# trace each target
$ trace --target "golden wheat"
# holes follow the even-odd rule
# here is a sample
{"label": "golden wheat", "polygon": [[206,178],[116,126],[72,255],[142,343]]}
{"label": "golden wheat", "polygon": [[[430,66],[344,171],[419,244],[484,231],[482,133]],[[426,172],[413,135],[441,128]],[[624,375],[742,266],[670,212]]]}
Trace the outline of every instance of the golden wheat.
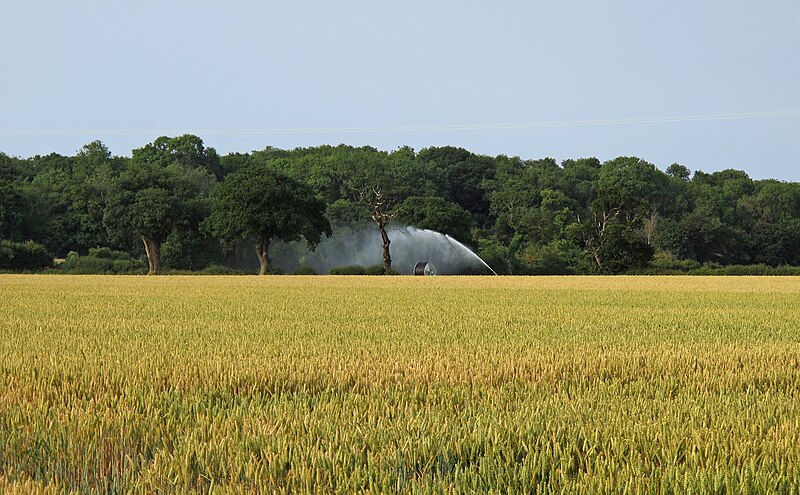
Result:
{"label": "golden wheat", "polygon": [[0,287],[0,492],[100,492],[454,492],[798,493],[800,477],[800,278],[612,277],[198,277],[24,276],[2,275]]}

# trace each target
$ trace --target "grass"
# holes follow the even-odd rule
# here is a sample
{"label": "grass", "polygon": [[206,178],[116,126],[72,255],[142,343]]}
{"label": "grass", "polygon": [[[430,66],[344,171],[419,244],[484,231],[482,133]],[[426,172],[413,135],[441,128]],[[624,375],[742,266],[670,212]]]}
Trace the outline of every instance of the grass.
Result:
{"label": "grass", "polygon": [[97,492],[439,492],[798,493],[800,479],[800,278],[618,277],[248,277],[2,276],[0,283],[0,492]]}

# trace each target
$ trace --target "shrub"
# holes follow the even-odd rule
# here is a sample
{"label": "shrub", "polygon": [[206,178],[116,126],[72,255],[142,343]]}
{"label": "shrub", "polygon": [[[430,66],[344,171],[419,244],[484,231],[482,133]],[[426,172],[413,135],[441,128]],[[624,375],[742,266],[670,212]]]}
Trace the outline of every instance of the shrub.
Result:
{"label": "shrub", "polygon": [[659,253],[647,268],[631,270],[626,274],[637,275],[683,275],[706,276],[800,276],[800,267],[784,265],[773,267],[765,264],[743,265],[721,265],[711,262],[701,264],[693,260],[680,260],[674,259],[667,253]]}
{"label": "shrub", "polygon": [[312,268],[307,266],[302,266],[297,269],[294,273],[296,275],[317,275],[317,271]]}
{"label": "shrub", "polygon": [[624,272],[629,275],[674,275],[691,274],[693,270],[698,270],[702,268],[700,263],[694,260],[678,258],[668,251],[659,251],[654,256],[650,263],[645,267],[631,269]]}
{"label": "shrub", "polygon": [[[526,274],[535,275],[571,275],[577,272],[576,266],[578,265],[581,254],[580,250],[573,245],[569,241],[561,240],[555,240],[543,246],[530,246],[521,253],[521,257],[524,264],[521,271]],[[485,270],[481,270],[478,274],[485,274]]]}
{"label": "shrub", "polygon": [[358,265],[347,265],[333,268],[330,272],[331,275],[365,275],[366,271],[365,267]]}
{"label": "shrub", "polygon": [[788,266],[784,265],[776,267],[772,267],[764,264],[748,265],[732,265],[722,266],[710,263],[689,272],[692,275],[717,275],[740,276],[774,276],[778,275],[791,276],[800,275],[800,267]]}
{"label": "shrub", "polygon": [[97,247],[88,249],[88,256],[93,257],[104,259],[117,260],[131,260],[130,256],[127,252],[113,250],[107,247]]}
{"label": "shrub", "polygon": [[382,275],[385,273],[382,265],[371,265],[373,266],[366,267],[365,270],[365,275]]}
{"label": "shrub", "polygon": [[59,266],[63,272],[73,274],[104,274],[113,273],[113,268],[114,264],[113,260],[109,259],[92,256],[81,256],[74,252],[70,252],[65,261]]}
{"label": "shrub", "polygon": [[512,269],[510,261],[512,254],[507,246],[505,246],[497,237],[493,236],[488,238],[479,239],[477,254],[482,259],[499,274],[512,274]]}
{"label": "shrub", "polygon": [[381,265],[373,265],[365,268],[365,275],[400,275],[400,272],[390,268],[389,270],[384,271],[383,266]]}
{"label": "shrub", "polygon": [[800,275],[800,267],[796,266],[784,265],[780,265],[774,268],[774,275],[778,275],[787,276],[791,275],[794,276]]}
{"label": "shrub", "polygon": [[202,269],[202,274],[209,275],[243,275],[248,273],[245,271],[217,264],[209,264],[203,271]]}
{"label": "shrub", "polygon": [[699,262],[689,259],[679,259],[669,252],[663,251],[655,255],[650,265],[653,269],[667,271],[671,270],[685,272],[698,268],[701,266]]}
{"label": "shrub", "polygon": [[131,258],[128,254],[120,251],[115,251],[108,248],[91,248],[87,256],[81,256],[75,252],[70,252],[65,260],[59,267],[63,273],[72,274],[131,274],[144,272],[144,264],[142,260],[135,259]]}
{"label": "shrub", "polygon": [[0,269],[4,270],[19,271],[29,271],[40,270],[52,266],[53,262],[53,256],[47,252],[45,247],[32,241],[18,243],[6,240],[0,240]]}
{"label": "shrub", "polygon": [[395,270],[391,269],[385,272],[382,265],[374,265],[367,267],[356,265],[351,265],[347,266],[342,266],[334,268],[330,271],[330,275],[399,275],[400,273]]}

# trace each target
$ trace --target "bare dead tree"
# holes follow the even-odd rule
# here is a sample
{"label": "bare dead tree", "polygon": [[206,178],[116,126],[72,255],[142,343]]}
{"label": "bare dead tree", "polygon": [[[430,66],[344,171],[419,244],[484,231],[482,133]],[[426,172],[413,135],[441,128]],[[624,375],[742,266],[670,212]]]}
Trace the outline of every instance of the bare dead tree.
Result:
{"label": "bare dead tree", "polygon": [[372,187],[367,189],[361,189],[358,191],[359,201],[370,209],[371,216],[381,236],[383,252],[383,268],[384,272],[390,270],[392,261],[390,253],[390,246],[391,242],[388,235],[387,227],[391,221],[396,215],[392,210],[392,203],[386,199],[380,187]]}
{"label": "bare dead tree", "polygon": [[584,224],[580,216],[577,216],[578,224],[583,227],[584,237],[584,243],[588,251],[592,256],[596,263],[598,268],[602,269],[601,251],[605,241],[605,236],[608,225],[619,216],[621,208],[613,208],[610,210],[604,210],[600,213],[592,212],[592,222],[588,225]]}
{"label": "bare dead tree", "polygon": [[658,233],[658,226],[659,216],[656,211],[652,211],[649,216],[645,217],[643,221],[643,229],[645,236],[646,241],[648,245],[652,245],[656,238]]}

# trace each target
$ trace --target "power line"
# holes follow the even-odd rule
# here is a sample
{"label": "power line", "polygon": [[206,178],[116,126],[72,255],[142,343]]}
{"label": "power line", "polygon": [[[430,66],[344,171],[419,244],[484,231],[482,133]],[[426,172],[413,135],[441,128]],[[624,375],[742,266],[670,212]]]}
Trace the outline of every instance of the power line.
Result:
{"label": "power line", "polygon": [[468,131],[481,130],[526,129],[572,127],[582,127],[692,122],[793,117],[800,117],[800,110],[692,115],[636,118],[560,121],[549,121],[522,123],[478,124],[427,125],[415,126],[353,127],[308,128],[260,128],[238,129],[143,129],[133,130],[119,129],[113,130],[25,129],[0,129],[0,134],[34,135],[170,135],[190,133],[201,135],[257,135],[280,134],[320,134],[365,133],[424,132]]}

